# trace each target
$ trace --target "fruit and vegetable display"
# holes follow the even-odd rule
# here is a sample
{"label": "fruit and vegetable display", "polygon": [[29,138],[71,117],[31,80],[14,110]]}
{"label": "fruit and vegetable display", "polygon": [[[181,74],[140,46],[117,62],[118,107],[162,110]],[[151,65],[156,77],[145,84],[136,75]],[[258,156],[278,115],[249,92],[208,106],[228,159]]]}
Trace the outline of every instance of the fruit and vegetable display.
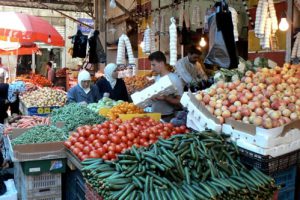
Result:
{"label": "fruit and vegetable display", "polygon": [[131,94],[133,94],[135,92],[140,91],[149,86],[153,84],[154,82],[154,80],[150,80],[147,76],[134,76],[132,77],[128,77],[124,78],[124,79],[128,93]]}
{"label": "fruit and vegetable display", "polygon": [[66,76],[67,68],[60,68],[62,69],[58,69],[56,72],[56,77],[65,77]]}
{"label": "fruit and vegetable display", "polygon": [[18,116],[14,121],[10,121],[12,122],[7,126],[6,127],[5,132],[8,133],[12,131],[13,129],[18,128],[31,128],[40,125],[50,125],[50,120],[48,117],[32,116]]}
{"label": "fruit and vegetable display", "polygon": [[36,126],[29,130],[23,133],[23,134],[12,140],[12,145],[26,144],[43,143],[52,142],[56,142],[65,141],[67,137],[67,133],[64,131],[54,126]]}
{"label": "fruit and vegetable display", "polygon": [[55,90],[50,88],[44,87],[46,88],[40,88],[37,90],[31,92],[27,92],[21,95],[20,98],[21,100],[27,108],[32,107],[46,107],[59,106],[59,107],[63,106],[66,102],[67,99],[66,92],[65,92],[61,90]]}
{"label": "fruit and vegetable display", "polygon": [[256,199],[272,199],[274,193],[277,189],[273,179],[256,169],[249,170],[237,160],[238,151],[237,148],[233,143],[227,142],[226,136],[220,135],[213,132],[203,132],[201,133],[191,133],[175,135],[166,140],[161,138],[154,144],[148,147],[137,148],[134,146],[123,153],[118,155],[116,160],[110,161],[103,159],[87,159],[82,162],[83,168],[82,167],[83,174],[88,183],[97,191],[99,195],[105,199],[117,200],[132,199],[171,199],[190,200],[227,199],[234,200],[247,199],[251,200]]}
{"label": "fruit and vegetable display", "polygon": [[119,100],[120,101],[115,101],[107,97],[104,97],[96,103],[92,103],[88,104],[88,106],[87,107],[96,113],[99,113],[99,110],[102,108],[112,108],[112,107],[124,102],[125,101]]}
{"label": "fruit and vegetable display", "polygon": [[25,82],[26,90],[26,92],[29,92],[34,91],[38,89],[38,86],[34,85],[34,84],[29,82]]}
{"label": "fruit and vegetable display", "polygon": [[143,118],[136,118],[123,122],[119,119],[112,121],[107,121],[99,125],[85,126],[79,127],[76,131],[72,133],[68,140],[65,142],[65,146],[68,148],[81,160],[88,158],[102,158],[106,160],[110,160],[115,159],[117,155],[134,145],[138,147],[141,146],[147,146],[156,142],[160,138],[167,138],[173,135],[187,132],[186,126],[175,127],[171,124],[165,124],[155,121],[148,117]]}
{"label": "fruit and vegetable display", "polygon": [[144,110],[141,108],[133,104],[134,103],[123,102],[111,108],[106,115],[103,115],[106,117],[112,120],[113,120],[118,118],[120,114],[140,114],[144,113]]}
{"label": "fruit and vegetable display", "polygon": [[52,124],[55,124],[59,122],[63,122],[64,124],[62,128],[64,130],[69,132],[75,130],[77,127],[85,125],[99,124],[105,121],[105,117],[97,115],[91,110],[86,107],[75,103],[71,103],[71,104],[66,105],[63,107],[58,109],[54,109],[52,113],[51,114],[51,120]]}
{"label": "fruit and vegetable display", "polygon": [[229,83],[219,82],[207,90],[205,91],[200,91],[196,96],[197,99],[205,105],[209,112],[213,114],[223,123],[225,119],[229,118],[251,124],[268,129],[278,127],[300,118],[300,68],[295,65],[286,65],[282,68],[276,67],[273,69],[261,68],[255,73],[251,71],[246,72],[245,76],[239,81],[231,82]]}
{"label": "fruit and vegetable display", "polygon": [[45,79],[45,77],[38,74],[28,74],[30,75],[25,75],[19,76],[15,79],[20,80],[21,80],[25,82],[29,82],[35,85],[37,85],[43,87],[48,87],[52,86],[51,80],[50,82],[46,77]]}

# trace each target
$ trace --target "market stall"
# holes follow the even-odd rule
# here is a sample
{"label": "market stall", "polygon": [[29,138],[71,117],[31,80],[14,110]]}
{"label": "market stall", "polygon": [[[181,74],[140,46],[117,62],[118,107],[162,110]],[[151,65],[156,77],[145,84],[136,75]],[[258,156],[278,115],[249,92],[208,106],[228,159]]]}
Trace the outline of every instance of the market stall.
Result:
{"label": "market stall", "polygon": [[[187,1],[136,2],[131,5],[120,5],[120,1],[107,1],[104,27],[115,27],[116,36],[102,36],[103,31],[99,21],[89,37],[80,27],[71,38],[73,44],[69,57],[83,59],[77,68],[56,70],[56,77],[61,79],[61,85],[66,84],[66,92],[53,86],[48,80],[39,75],[21,76],[17,79],[26,82],[24,91],[17,92],[20,102],[20,115],[12,115],[5,121],[4,130],[0,129],[0,140],[7,158],[12,161],[9,166],[14,171],[8,175],[14,175],[15,190],[11,190],[14,199],[68,199],[107,200],[146,199],[186,200],[227,199],[292,200],[297,199],[299,194],[300,132],[300,67],[298,63],[299,45],[298,21],[294,20],[292,31],[285,27],[293,20],[288,9],[295,9],[294,16],[300,13],[287,1],[257,0],[249,1],[206,1],[191,0]],[[112,95],[117,85],[121,87],[128,102]],[[296,36],[293,45],[287,43],[290,31]],[[109,64],[102,71],[98,66],[108,60],[116,64]],[[279,57],[273,59],[278,53],[287,56],[284,60]],[[249,47],[247,54],[239,50]],[[32,40],[36,35],[28,35]],[[97,71],[101,76],[93,76]],[[288,15],[287,25],[284,19]],[[106,45],[111,45],[108,51]]]}

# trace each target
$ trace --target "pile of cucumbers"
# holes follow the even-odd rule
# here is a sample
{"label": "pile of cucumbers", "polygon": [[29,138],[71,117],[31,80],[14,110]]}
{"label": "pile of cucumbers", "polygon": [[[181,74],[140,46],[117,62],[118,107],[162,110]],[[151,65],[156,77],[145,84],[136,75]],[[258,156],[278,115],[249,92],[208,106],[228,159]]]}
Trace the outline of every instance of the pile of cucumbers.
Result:
{"label": "pile of cucumbers", "polygon": [[199,133],[192,133],[181,135],[174,135],[169,140],[159,139],[158,142],[148,147],[137,148],[133,147],[122,154],[118,155],[118,159],[114,161],[106,161],[102,159],[89,159],[82,162],[83,167],[82,171],[87,183],[91,185],[99,195],[108,200],[145,200],[185,200],[228,199],[233,200],[250,199],[270,199],[277,188],[273,179],[256,169],[248,170],[238,160],[238,150],[235,144],[228,141],[227,136],[218,134],[211,131],[206,131]]}

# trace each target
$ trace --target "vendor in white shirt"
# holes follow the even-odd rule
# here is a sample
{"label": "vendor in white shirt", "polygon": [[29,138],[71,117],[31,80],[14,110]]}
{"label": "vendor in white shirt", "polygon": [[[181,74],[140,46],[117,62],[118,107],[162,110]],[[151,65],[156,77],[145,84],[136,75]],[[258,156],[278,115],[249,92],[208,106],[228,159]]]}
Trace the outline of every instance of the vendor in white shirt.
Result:
{"label": "vendor in white shirt", "polygon": [[165,96],[161,96],[154,99],[153,98],[152,108],[152,112],[157,112],[162,114],[162,119],[167,122],[168,122],[175,116],[176,108],[180,108],[180,99],[183,93],[183,86],[182,82],[178,76],[174,73],[170,72],[168,65],[166,63],[166,58],[165,56],[162,52],[158,51],[149,55],[148,59],[150,60],[152,69],[158,75],[154,81],[158,81],[161,77],[165,76],[169,76],[177,90],[177,92],[171,95]]}
{"label": "vendor in white shirt", "polygon": [[199,61],[201,56],[202,52],[194,46],[192,46],[189,51],[187,56],[181,59],[176,63],[175,70],[176,74],[182,79],[184,83],[187,87],[193,83],[197,83],[201,80],[207,80],[208,78],[202,66]]}

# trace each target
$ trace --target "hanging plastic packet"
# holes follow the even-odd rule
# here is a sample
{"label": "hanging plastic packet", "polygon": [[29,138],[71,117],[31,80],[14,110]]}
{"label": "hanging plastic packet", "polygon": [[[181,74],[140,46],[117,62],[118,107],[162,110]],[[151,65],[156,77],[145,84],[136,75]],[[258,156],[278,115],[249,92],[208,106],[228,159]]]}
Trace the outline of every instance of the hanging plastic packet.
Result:
{"label": "hanging plastic packet", "polygon": [[110,8],[114,9],[115,7],[116,9],[116,4],[115,0],[110,0]]}

